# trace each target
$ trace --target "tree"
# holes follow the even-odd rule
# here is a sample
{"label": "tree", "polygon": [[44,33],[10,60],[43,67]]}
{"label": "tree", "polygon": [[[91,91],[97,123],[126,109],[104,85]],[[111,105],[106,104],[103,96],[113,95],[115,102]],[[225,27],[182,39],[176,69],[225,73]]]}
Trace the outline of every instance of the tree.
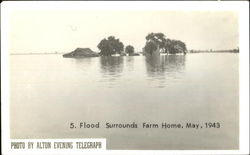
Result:
{"label": "tree", "polygon": [[155,42],[151,41],[147,42],[146,43],[146,44],[144,48],[145,52],[151,54],[152,56],[152,54],[156,49],[157,51],[157,46]]}
{"label": "tree", "polygon": [[130,45],[128,45],[127,47],[126,45],[125,52],[128,53],[130,55],[134,53],[134,47]]}
{"label": "tree", "polygon": [[[150,46],[148,47],[147,47],[151,54],[152,52],[151,50],[155,48],[152,46],[156,46],[156,50],[158,46],[161,52],[165,52],[173,54],[179,53],[183,53],[185,54],[187,50],[186,45],[185,43],[179,40],[172,40],[168,38],[167,39],[163,33],[149,33],[146,37],[147,44],[149,42],[153,42],[148,45],[146,44],[146,46]],[[151,44],[154,43],[155,45]]]}
{"label": "tree", "polygon": [[119,54],[123,51],[124,47],[123,43],[118,39],[117,39],[113,36],[109,36],[107,39],[105,38],[102,40],[100,42],[97,46],[100,51],[100,55],[105,56],[112,56],[110,55],[115,54],[117,53]]}
{"label": "tree", "polygon": [[184,53],[185,54],[187,50],[186,45],[185,43],[179,40],[168,40],[168,44],[167,42],[165,46],[166,50],[167,51],[172,54],[180,53]]}
{"label": "tree", "polygon": [[164,49],[165,45],[166,39],[164,34],[162,33],[151,33],[147,35],[146,38],[147,42],[151,41],[154,42],[158,47],[159,45],[160,50],[166,50]]}

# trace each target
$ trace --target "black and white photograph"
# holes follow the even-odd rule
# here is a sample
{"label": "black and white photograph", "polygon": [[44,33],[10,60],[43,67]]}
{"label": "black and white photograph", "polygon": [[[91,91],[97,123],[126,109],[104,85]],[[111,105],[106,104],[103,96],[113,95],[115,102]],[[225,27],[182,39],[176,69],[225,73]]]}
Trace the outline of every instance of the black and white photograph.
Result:
{"label": "black and white photograph", "polygon": [[[29,141],[37,139],[43,142],[35,142],[33,147],[39,150],[60,149],[69,151],[71,149],[92,150],[104,147],[104,143],[92,140],[105,139],[105,150],[118,150],[122,151],[131,150],[155,151],[174,150],[228,150],[236,151],[242,149],[240,142],[245,133],[241,132],[241,122],[248,126],[245,120],[241,121],[241,105],[250,106],[246,99],[241,99],[240,80],[245,68],[241,69],[241,55],[248,56],[249,50],[241,42],[240,35],[242,31],[240,23],[242,15],[237,6],[231,10],[219,7],[215,9],[182,9],[176,5],[177,10],[171,8],[172,3],[163,2],[153,3],[135,2],[143,6],[135,5],[131,2],[124,2],[124,10],[119,2],[114,3],[114,8],[118,5],[118,9],[110,9],[113,2],[87,3],[77,6],[78,3],[72,3],[76,8],[71,9],[69,4],[54,9],[50,6],[34,4],[34,8],[29,6],[21,8],[22,4],[12,7],[12,3],[5,3],[0,7],[7,12],[1,15],[7,26],[0,42],[7,44],[1,54],[5,53],[8,62],[7,77],[8,81],[2,81],[8,88],[8,100],[2,102],[7,107],[8,125],[3,127],[8,131],[9,141],[16,141],[6,145],[12,150],[19,151],[26,147],[31,148],[30,144],[26,145],[22,140]],[[46,139],[92,139],[88,142],[45,142]],[[238,5],[249,4],[243,2]]]}

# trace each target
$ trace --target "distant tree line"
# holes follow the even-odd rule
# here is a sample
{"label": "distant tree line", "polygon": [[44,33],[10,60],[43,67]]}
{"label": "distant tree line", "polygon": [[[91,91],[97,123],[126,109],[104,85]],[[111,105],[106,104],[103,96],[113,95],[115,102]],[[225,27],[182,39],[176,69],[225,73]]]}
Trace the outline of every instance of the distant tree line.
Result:
{"label": "distant tree line", "polygon": [[213,49],[207,50],[189,50],[189,53],[239,53],[239,48],[235,48],[237,49],[233,49],[219,50],[211,50]]}
{"label": "distant tree line", "polygon": [[[158,49],[163,53],[168,53],[172,54],[181,53],[186,53],[187,50],[186,45],[185,43],[179,40],[172,40],[168,38],[167,39],[163,33],[151,33],[146,36],[146,44],[144,48],[144,51],[151,54],[156,50]],[[100,51],[99,55],[100,54],[102,56],[110,56],[114,54],[125,54],[123,53],[124,49],[124,45],[118,38],[117,40],[114,36],[110,36],[107,38],[105,38],[100,41],[100,42],[97,46]],[[134,48],[132,45],[129,45],[125,47],[125,53],[129,54],[127,55],[132,55],[135,53]]]}

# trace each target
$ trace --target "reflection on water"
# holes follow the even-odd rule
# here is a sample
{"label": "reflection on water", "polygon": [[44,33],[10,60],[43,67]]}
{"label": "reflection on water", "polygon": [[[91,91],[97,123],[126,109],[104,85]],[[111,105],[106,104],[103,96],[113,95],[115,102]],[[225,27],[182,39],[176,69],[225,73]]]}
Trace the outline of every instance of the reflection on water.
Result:
{"label": "reflection on water", "polygon": [[154,76],[154,72],[155,73],[161,74],[165,72],[171,73],[172,72],[177,72],[182,73],[185,68],[185,55],[162,55],[162,56],[154,58],[146,58],[146,66],[149,77],[150,75]]}
{"label": "reflection on water", "polygon": [[130,56],[126,57],[126,66],[128,69],[128,71],[133,71],[134,69],[134,63],[135,57],[133,56]]}
{"label": "reflection on water", "polygon": [[104,73],[109,73],[110,75],[117,74],[121,73],[123,70],[123,64],[124,60],[123,57],[116,57],[106,56],[102,56],[104,57],[100,57],[100,61],[101,65],[100,64],[101,70]]}
{"label": "reflection on water", "polygon": [[168,84],[171,79],[175,80],[182,79],[184,75],[182,75],[185,71],[185,67],[186,55],[156,55],[158,56],[146,57],[135,57],[131,56],[125,57],[117,56],[119,57],[106,56],[95,58],[91,58],[73,59],[70,61],[74,61],[75,68],[79,70],[84,74],[86,74],[86,70],[91,70],[91,71],[95,70],[99,73],[101,78],[97,81],[96,85],[104,86],[109,88],[120,87],[125,83],[131,85],[135,85],[134,79],[138,78],[135,76],[141,76],[145,73],[146,79],[141,79],[147,81],[146,84],[151,87],[164,88]]}
{"label": "reflection on water", "polygon": [[149,78],[148,80],[150,81],[155,80],[159,81],[159,83],[158,87],[162,88],[165,86],[166,78],[172,78],[177,79],[182,76],[181,75],[183,72],[184,74],[186,56],[184,55],[162,55],[158,57],[148,57],[145,62],[146,66],[147,74]]}
{"label": "reflection on water", "polygon": [[110,75],[119,75],[123,70],[123,57],[116,57],[106,56],[102,56],[104,57],[100,57],[100,62],[101,72],[105,74],[106,73]]}
{"label": "reflection on water", "polygon": [[70,61],[73,61],[75,65],[75,67],[81,70],[85,69],[86,68],[90,68],[88,67],[92,65],[91,64],[92,58],[78,58],[74,59],[70,59]]}
{"label": "reflection on water", "polygon": [[124,58],[119,56],[120,57],[103,56],[101,57],[100,58],[100,65],[102,76],[103,77],[100,82],[107,83],[109,88],[112,87],[116,86],[117,82],[116,82],[117,80],[121,75],[123,71],[124,65]]}
{"label": "reflection on water", "polygon": [[82,63],[90,65],[90,64],[92,60],[92,58],[76,58],[74,59],[70,59],[74,61],[75,61],[77,65],[82,64]]}

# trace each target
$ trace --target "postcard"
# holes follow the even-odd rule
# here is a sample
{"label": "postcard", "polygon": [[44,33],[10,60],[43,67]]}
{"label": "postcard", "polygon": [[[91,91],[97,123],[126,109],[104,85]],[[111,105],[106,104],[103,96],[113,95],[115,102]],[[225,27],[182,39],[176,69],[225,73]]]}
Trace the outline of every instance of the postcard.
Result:
{"label": "postcard", "polygon": [[150,2],[144,1],[130,2],[88,2],[2,2],[1,7],[1,27],[2,99],[2,146],[3,154],[248,154],[249,147],[249,14],[248,2]]}

